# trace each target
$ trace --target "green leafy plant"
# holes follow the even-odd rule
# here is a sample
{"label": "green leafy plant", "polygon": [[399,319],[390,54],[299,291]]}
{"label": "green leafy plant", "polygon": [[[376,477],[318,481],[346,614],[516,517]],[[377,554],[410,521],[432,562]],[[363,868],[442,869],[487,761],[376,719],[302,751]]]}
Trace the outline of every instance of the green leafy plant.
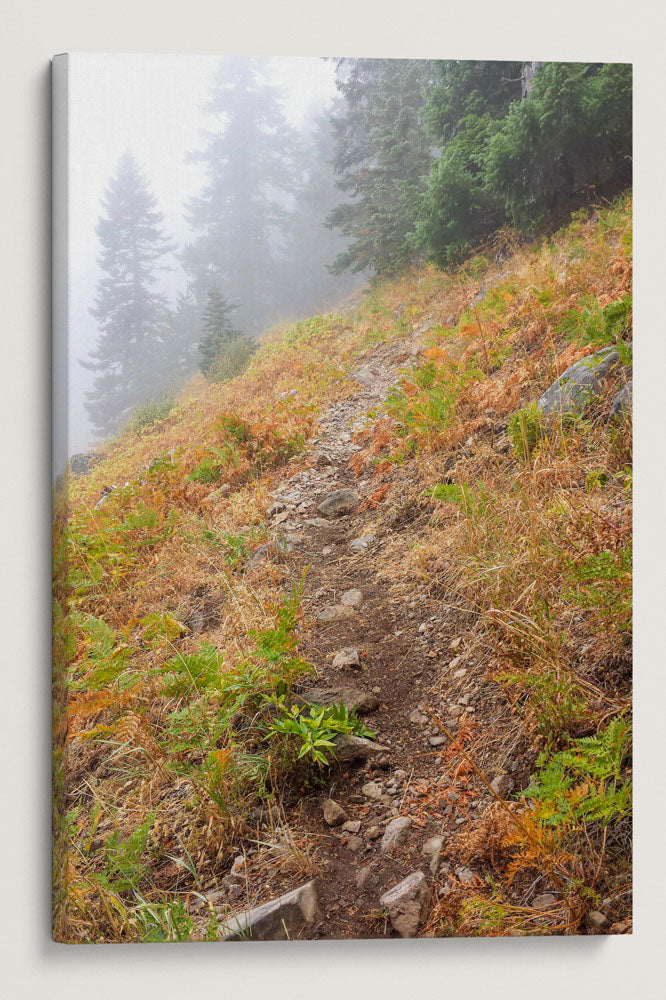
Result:
{"label": "green leafy plant", "polygon": [[266,736],[269,741],[278,736],[286,736],[290,741],[294,741],[298,747],[297,758],[309,757],[314,764],[325,767],[335,756],[335,737],[341,734],[354,734],[372,738],[375,734],[365,727],[356,716],[350,714],[343,703],[324,707],[313,705],[306,706],[292,705],[289,709],[282,700],[279,704],[281,715],[269,725]]}
{"label": "green leafy plant", "polygon": [[162,694],[169,696],[181,696],[209,690],[218,690],[222,684],[221,672],[225,656],[210,644],[204,644],[195,654],[178,654],[155,672],[163,677]]}
{"label": "green leafy plant", "polygon": [[542,752],[537,761],[537,770],[523,796],[540,804],[539,816],[542,823],[549,826],[597,822],[604,826],[630,814],[632,782],[625,770],[625,763],[631,752],[631,722],[626,716],[618,716],[611,721],[605,730],[593,736],[570,741],[566,749],[551,755]]}

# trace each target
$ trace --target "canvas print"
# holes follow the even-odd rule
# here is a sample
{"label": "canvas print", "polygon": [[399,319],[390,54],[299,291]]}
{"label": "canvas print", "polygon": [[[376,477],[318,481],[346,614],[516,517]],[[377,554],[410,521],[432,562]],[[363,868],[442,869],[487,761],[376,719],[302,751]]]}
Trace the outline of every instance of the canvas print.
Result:
{"label": "canvas print", "polygon": [[54,417],[53,558],[53,936],[66,944],[626,934],[632,931],[631,529],[632,521],[632,69],[624,64],[516,61],[71,54],[53,60]]}

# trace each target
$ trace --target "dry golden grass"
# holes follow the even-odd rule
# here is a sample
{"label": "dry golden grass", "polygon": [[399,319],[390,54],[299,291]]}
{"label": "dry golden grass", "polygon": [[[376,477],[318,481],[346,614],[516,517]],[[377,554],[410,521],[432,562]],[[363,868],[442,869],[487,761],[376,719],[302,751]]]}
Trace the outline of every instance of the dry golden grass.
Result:
{"label": "dry golden grass", "polygon": [[[265,521],[273,489],[305,462],[304,449],[326,407],[358,391],[348,373],[385,340],[420,350],[404,377],[402,398],[361,432],[353,469],[358,475],[373,467],[377,486],[369,505],[376,530],[389,529],[376,568],[397,600],[416,588],[440,597],[470,665],[504,693],[490,747],[480,731],[469,736],[477,760],[492,770],[520,746],[533,762],[538,748],[596,730],[629,705],[628,568],[599,595],[574,575],[580,560],[621,558],[630,540],[631,508],[625,477],[631,461],[631,424],[613,428],[604,420],[619,383],[609,378],[585,421],[571,427],[553,425],[526,460],[513,452],[507,435],[510,415],[539,396],[564,369],[593,349],[558,332],[562,316],[590,294],[603,306],[630,292],[631,263],[623,240],[630,228],[631,206],[628,201],[599,220],[582,221],[538,247],[517,246],[508,233],[501,234],[502,264],[481,255],[451,274],[426,266],[372,291],[348,315],[323,317],[268,331],[248,371],[228,384],[212,385],[195,378],[165,421],[139,433],[127,432],[101,449],[102,460],[70,485],[69,508],[74,530],[66,568],[88,582],[69,594],[71,643],[67,711],[53,719],[56,754],[61,754],[65,720],[64,787],[68,866],[56,916],[57,935],[67,940],[136,940],[148,933],[144,911],[109,881],[108,837],[128,838],[154,813],[139,884],[144,902],[181,901],[222,879],[235,852],[256,842],[248,868],[278,887],[287,876],[313,874],[320,862],[310,841],[283,821],[280,837],[256,826],[250,779],[227,779],[228,802],[223,809],[200,779],[209,753],[217,754],[220,767],[246,751],[219,740],[199,750],[180,750],[172,731],[174,713],[199,711],[200,698],[166,693],[157,672],[170,658],[193,655],[206,643],[224,652],[223,671],[232,672],[253,653],[253,633],[276,626],[276,599],[295,583],[295,564],[289,555],[243,574],[248,555],[268,537]],[[431,920],[431,931],[450,933],[557,933],[562,920],[503,900],[492,920],[482,908],[462,914],[462,887],[454,886]],[[446,426],[406,419],[407,407],[429,403],[430,386],[418,380],[427,365],[441,384],[458,386]],[[111,629],[113,655],[128,657],[123,680],[94,681],[99,662],[91,615]],[[487,815],[467,845],[484,842],[494,856],[512,856],[497,814]],[[444,502],[426,494],[436,484],[464,485],[465,502]],[[154,641],[147,633],[149,616],[167,616],[176,632]],[[214,482],[189,478],[206,462],[213,463]],[[65,629],[58,624],[56,657],[65,659]],[[488,301],[473,302],[480,289],[500,284]],[[120,486],[96,509],[104,486]],[[149,510],[150,525],[130,521]],[[56,708],[64,703],[56,674]],[[214,697],[202,711],[215,715]],[[571,593],[590,597],[579,605]],[[60,580],[61,607],[68,602]],[[599,860],[592,849],[585,865]]]}

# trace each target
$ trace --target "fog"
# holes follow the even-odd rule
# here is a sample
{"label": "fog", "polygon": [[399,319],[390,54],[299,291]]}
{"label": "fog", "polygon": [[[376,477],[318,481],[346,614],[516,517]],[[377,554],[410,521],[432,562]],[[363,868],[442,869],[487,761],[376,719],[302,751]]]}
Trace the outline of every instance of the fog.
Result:
{"label": "fog", "polygon": [[[69,353],[69,454],[85,450],[101,439],[91,426],[84,396],[93,386],[93,374],[79,363],[90,359],[100,336],[98,321],[90,312],[103,271],[98,263],[101,247],[95,227],[103,212],[102,197],[122,155],[130,152],[141,170],[163,216],[162,230],[176,248],[161,260],[155,289],[164,293],[169,307],[174,308],[179,293],[186,293],[193,284],[192,273],[184,270],[181,252],[197,236],[188,222],[188,205],[202,193],[207,181],[207,163],[194,161],[190,155],[205,148],[206,136],[226,129],[225,121],[205,110],[221,60],[215,56],[185,56],[73,54],[69,58]],[[262,78],[279,89],[284,115],[289,125],[302,134],[311,130],[313,115],[330,105],[335,96],[335,65],[320,58],[278,58],[261,61]],[[319,259],[312,265],[324,275],[301,275],[301,305],[308,304],[309,283],[313,284],[312,307],[320,307],[316,296],[344,294],[361,279],[331,279]],[[263,313],[257,312],[258,319],[276,320],[289,313],[298,314],[299,304],[276,294],[274,287]],[[277,191],[274,199],[285,208],[294,208],[288,196]],[[231,299],[239,300],[238,288],[231,288]],[[326,291],[313,291],[323,280]],[[322,238],[333,238],[322,226]],[[261,258],[257,258],[255,267],[261,271]]]}

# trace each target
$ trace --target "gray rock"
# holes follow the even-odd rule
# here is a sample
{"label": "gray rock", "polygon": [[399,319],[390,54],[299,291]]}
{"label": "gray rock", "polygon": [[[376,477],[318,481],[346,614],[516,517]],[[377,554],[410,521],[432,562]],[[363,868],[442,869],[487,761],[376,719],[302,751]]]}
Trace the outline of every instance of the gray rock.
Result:
{"label": "gray rock", "polygon": [[406,840],[412,825],[412,818],[401,816],[390,821],[386,828],[381,844],[381,849],[382,853],[389,853],[395,848],[401,845]]}
{"label": "gray rock", "polygon": [[360,667],[359,650],[353,647],[345,647],[337,652],[334,657],[332,663],[333,668],[339,669]]}
{"label": "gray rock", "polygon": [[379,706],[379,700],[376,696],[353,688],[337,687],[330,688],[310,688],[303,692],[302,700],[319,705],[344,704],[348,711],[356,711],[359,715],[368,714],[376,710]]}
{"label": "gray rock", "polygon": [[317,621],[325,623],[335,622],[345,620],[353,617],[355,613],[353,608],[340,604],[330,605],[323,608],[316,616]]}
{"label": "gray rock", "polygon": [[491,787],[496,794],[501,798],[506,798],[510,793],[514,787],[514,781],[507,775],[498,775],[491,781]]}
{"label": "gray rock", "polygon": [[446,742],[446,738],[440,735],[437,735],[429,737],[429,744],[433,747],[437,747],[441,746]]}
{"label": "gray rock", "polygon": [[352,489],[340,489],[332,492],[317,506],[317,510],[322,514],[326,516],[347,514],[353,512],[357,508],[360,501],[358,493]]}
{"label": "gray rock", "polygon": [[366,834],[366,839],[373,841],[379,839],[381,835],[381,828],[376,825],[372,825],[367,829]]}
{"label": "gray rock", "polygon": [[353,834],[357,834],[360,830],[361,826],[361,822],[359,820],[353,821],[349,820],[342,824],[342,830]]}
{"label": "gray rock", "polygon": [[423,845],[422,852],[426,857],[430,857],[430,871],[434,874],[438,871],[440,863],[442,849],[444,842],[444,837],[439,835],[428,838]]}
{"label": "gray rock", "polygon": [[380,800],[383,794],[382,787],[379,783],[373,781],[369,781],[362,786],[361,791],[364,796],[373,800]]}
{"label": "gray rock", "polygon": [[389,748],[359,736],[353,735],[339,734],[333,741],[335,745],[335,757],[338,762],[348,762],[354,760],[368,760],[380,755],[390,752]]}
{"label": "gray rock", "polygon": [[352,835],[347,842],[346,847],[351,851],[355,853],[362,849],[364,846],[364,842],[362,838],[356,835]]}
{"label": "gray rock", "polygon": [[317,894],[314,881],[310,882],[288,893],[257,907],[236,914],[221,927],[221,940],[282,940],[295,938],[304,930],[310,928],[321,919]]}
{"label": "gray rock", "polygon": [[353,539],[349,544],[349,549],[353,552],[357,553],[366,551],[375,541],[375,537],[372,533],[362,536]]}
{"label": "gray rock", "polygon": [[584,410],[598,392],[600,380],[620,363],[619,353],[609,348],[604,349],[589,355],[567,369],[538,400],[537,407],[544,416],[572,413]]}
{"label": "gray rock", "polygon": [[423,872],[418,871],[411,874],[381,896],[379,901],[381,906],[387,910],[393,928],[403,937],[414,937],[417,933],[420,925],[426,917],[428,909],[429,893],[427,881]]}
{"label": "gray rock", "polygon": [[332,827],[339,826],[347,821],[347,814],[341,805],[331,799],[327,799],[323,805],[323,813],[325,822]]}
{"label": "gray rock", "polygon": [[351,607],[358,607],[362,602],[362,592],[357,589],[350,589],[342,593],[340,600],[342,604]]}
{"label": "gray rock", "polygon": [[633,384],[631,380],[616,396],[612,403],[609,415],[609,419],[620,418],[627,416],[631,413],[633,400]]}

